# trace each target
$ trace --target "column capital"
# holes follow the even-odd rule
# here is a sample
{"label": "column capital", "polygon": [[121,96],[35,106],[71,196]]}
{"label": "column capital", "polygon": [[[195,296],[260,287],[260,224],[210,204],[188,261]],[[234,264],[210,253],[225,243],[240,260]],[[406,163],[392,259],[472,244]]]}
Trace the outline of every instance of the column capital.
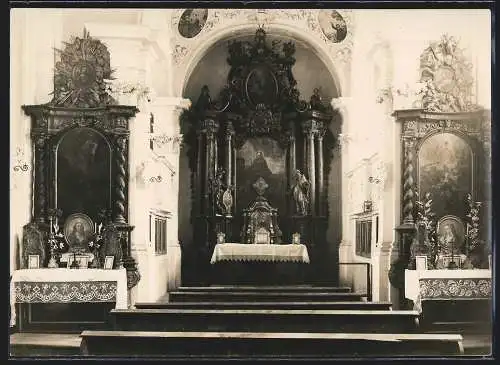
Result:
{"label": "column capital", "polygon": [[349,108],[352,103],[352,98],[350,97],[336,97],[338,98],[333,98],[330,103],[334,110],[335,110],[342,114],[346,113],[349,109]]}
{"label": "column capital", "polygon": [[186,109],[191,106],[191,100],[186,98],[178,97],[155,97],[152,101],[150,105],[151,108],[170,108],[175,111]]}

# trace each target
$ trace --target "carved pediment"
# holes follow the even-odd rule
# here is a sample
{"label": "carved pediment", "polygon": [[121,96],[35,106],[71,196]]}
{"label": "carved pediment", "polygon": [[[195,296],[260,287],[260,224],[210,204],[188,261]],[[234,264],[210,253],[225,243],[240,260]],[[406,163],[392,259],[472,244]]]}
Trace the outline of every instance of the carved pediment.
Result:
{"label": "carved pediment", "polygon": [[226,86],[215,101],[211,100],[208,86],[203,87],[199,99],[194,108],[198,114],[206,115],[208,113],[218,114],[224,112],[235,116],[233,123],[237,135],[246,137],[251,136],[270,135],[279,140],[288,126],[284,116],[297,111],[307,109],[307,103],[299,100],[299,93],[296,87],[297,83],[292,73],[291,69],[295,62],[295,46],[293,42],[286,42],[274,41],[270,43],[266,40],[266,32],[260,27],[256,32],[253,41],[229,41],[228,50],[229,56],[227,61],[231,67]]}
{"label": "carved pediment", "polygon": [[117,103],[108,92],[109,89],[107,81],[112,79],[112,70],[110,66],[110,54],[105,45],[99,40],[91,38],[87,32],[84,32],[83,38],[75,37],[72,43],[66,43],[64,50],[57,50],[60,56],[60,60],[56,62],[55,66],[53,99],[49,104],[60,107],[75,107],[90,108],[99,107]]}
{"label": "carved pediment", "polygon": [[439,41],[431,42],[429,46],[423,51],[420,57],[420,80],[424,85],[422,89],[419,93],[421,107],[427,111],[434,112],[465,112],[477,109],[477,106],[472,102],[474,79],[472,71],[472,63],[465,57],[464,50],[460,48],[457,40],[454,37],[444,34]]}

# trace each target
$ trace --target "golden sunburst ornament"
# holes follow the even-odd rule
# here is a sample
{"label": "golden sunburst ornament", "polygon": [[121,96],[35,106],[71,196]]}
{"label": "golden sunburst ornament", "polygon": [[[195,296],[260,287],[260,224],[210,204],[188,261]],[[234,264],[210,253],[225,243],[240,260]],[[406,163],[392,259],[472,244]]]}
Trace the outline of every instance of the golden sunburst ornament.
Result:
{"label": "golden sunburst ornament", "polygon": [[110,66],[110,55],[106,46],[100,41],[89,36],[89,33],[84,31],[83,38],[75,37],[72,43],[65,43],[65,50],[55,50],[59,53],[60,59],[55,65],[54,84],[54,96],[51,104],[62,107],[80,107],[84,108],[99,107],[116,103],[109,93],[108,81],[112,79],[112,70]]}

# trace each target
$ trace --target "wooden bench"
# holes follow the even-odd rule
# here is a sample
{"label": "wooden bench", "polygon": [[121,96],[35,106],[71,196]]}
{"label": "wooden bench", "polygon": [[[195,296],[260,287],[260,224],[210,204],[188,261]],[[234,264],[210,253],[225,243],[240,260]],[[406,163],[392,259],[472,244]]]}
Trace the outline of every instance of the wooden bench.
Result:
{"label": "wooden bench", "polygon": [[388,333],[410,333],[418,330],[418,311],[379,311],[357,310],[309,310],[288,309],[284,310],[268,309],[134,309],[121,310],[115,309],[110,312],[110,327],[116,330],[149,331],[243,331],[266,332],[365,332]]}
{"label": "wooden bench", "polygon": [[209,302],[176,302],[154,303],[135,303],[135,309],[315,309],[338,310],[391,310],[392,306],[392,302],[353,302],[349,301],[333,302],[258,302]]}
{"label": "wooden bench", "polygon": [[174,291],[169,293],[169,300],[172,302],[193,302],[216,301],[239,301],[247,302],[254,301],[261,302],[306,301],[359,301],[363,300],[365,296],[363,294],[353,293],[319,292],[270,292],[248,291],[229,291],[225,292],[209,291],[189,291]]}
{"label": "wooden bench", "polygon": [[149,357],[160,356],[164,358],[178,359],[197,358],[233,359],[285,358],[301,359],[347,357],[380,356],[446,356],[463,354],[462,335],[393,334],[325,333],[270,333],[248,332],[162,332],[108,331],[83,331],[82,336],[81,354],[89,356],[120,356]]}
{"label": "wooden bench", "polygon": [[227,285],[220,286],[215,285],[211,286],[190,286],[180,287],[175,290],[183,292],[187,291],[190,292],[256,292],[281,292],[285,293],[306,292],[317,292],[346,293],[351,292],[351,288],[347,287],[311,286],[307,285],[283,286],[251,286],[239,285],[235,286]]}

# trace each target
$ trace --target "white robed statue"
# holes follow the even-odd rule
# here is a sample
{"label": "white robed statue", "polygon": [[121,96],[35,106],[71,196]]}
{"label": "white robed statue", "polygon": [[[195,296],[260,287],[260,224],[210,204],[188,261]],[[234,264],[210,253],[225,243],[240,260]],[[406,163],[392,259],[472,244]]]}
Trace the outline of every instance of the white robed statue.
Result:
{"label": "white robed statue", "polygon": [[295,183],[292,187],[292,195],[295,203],[296,209],[296,214],[304,216],[308,214],[309,200],[309,194],[310,184],[304,174],[302,174],[300,170],[296,170],[295,179]]}

